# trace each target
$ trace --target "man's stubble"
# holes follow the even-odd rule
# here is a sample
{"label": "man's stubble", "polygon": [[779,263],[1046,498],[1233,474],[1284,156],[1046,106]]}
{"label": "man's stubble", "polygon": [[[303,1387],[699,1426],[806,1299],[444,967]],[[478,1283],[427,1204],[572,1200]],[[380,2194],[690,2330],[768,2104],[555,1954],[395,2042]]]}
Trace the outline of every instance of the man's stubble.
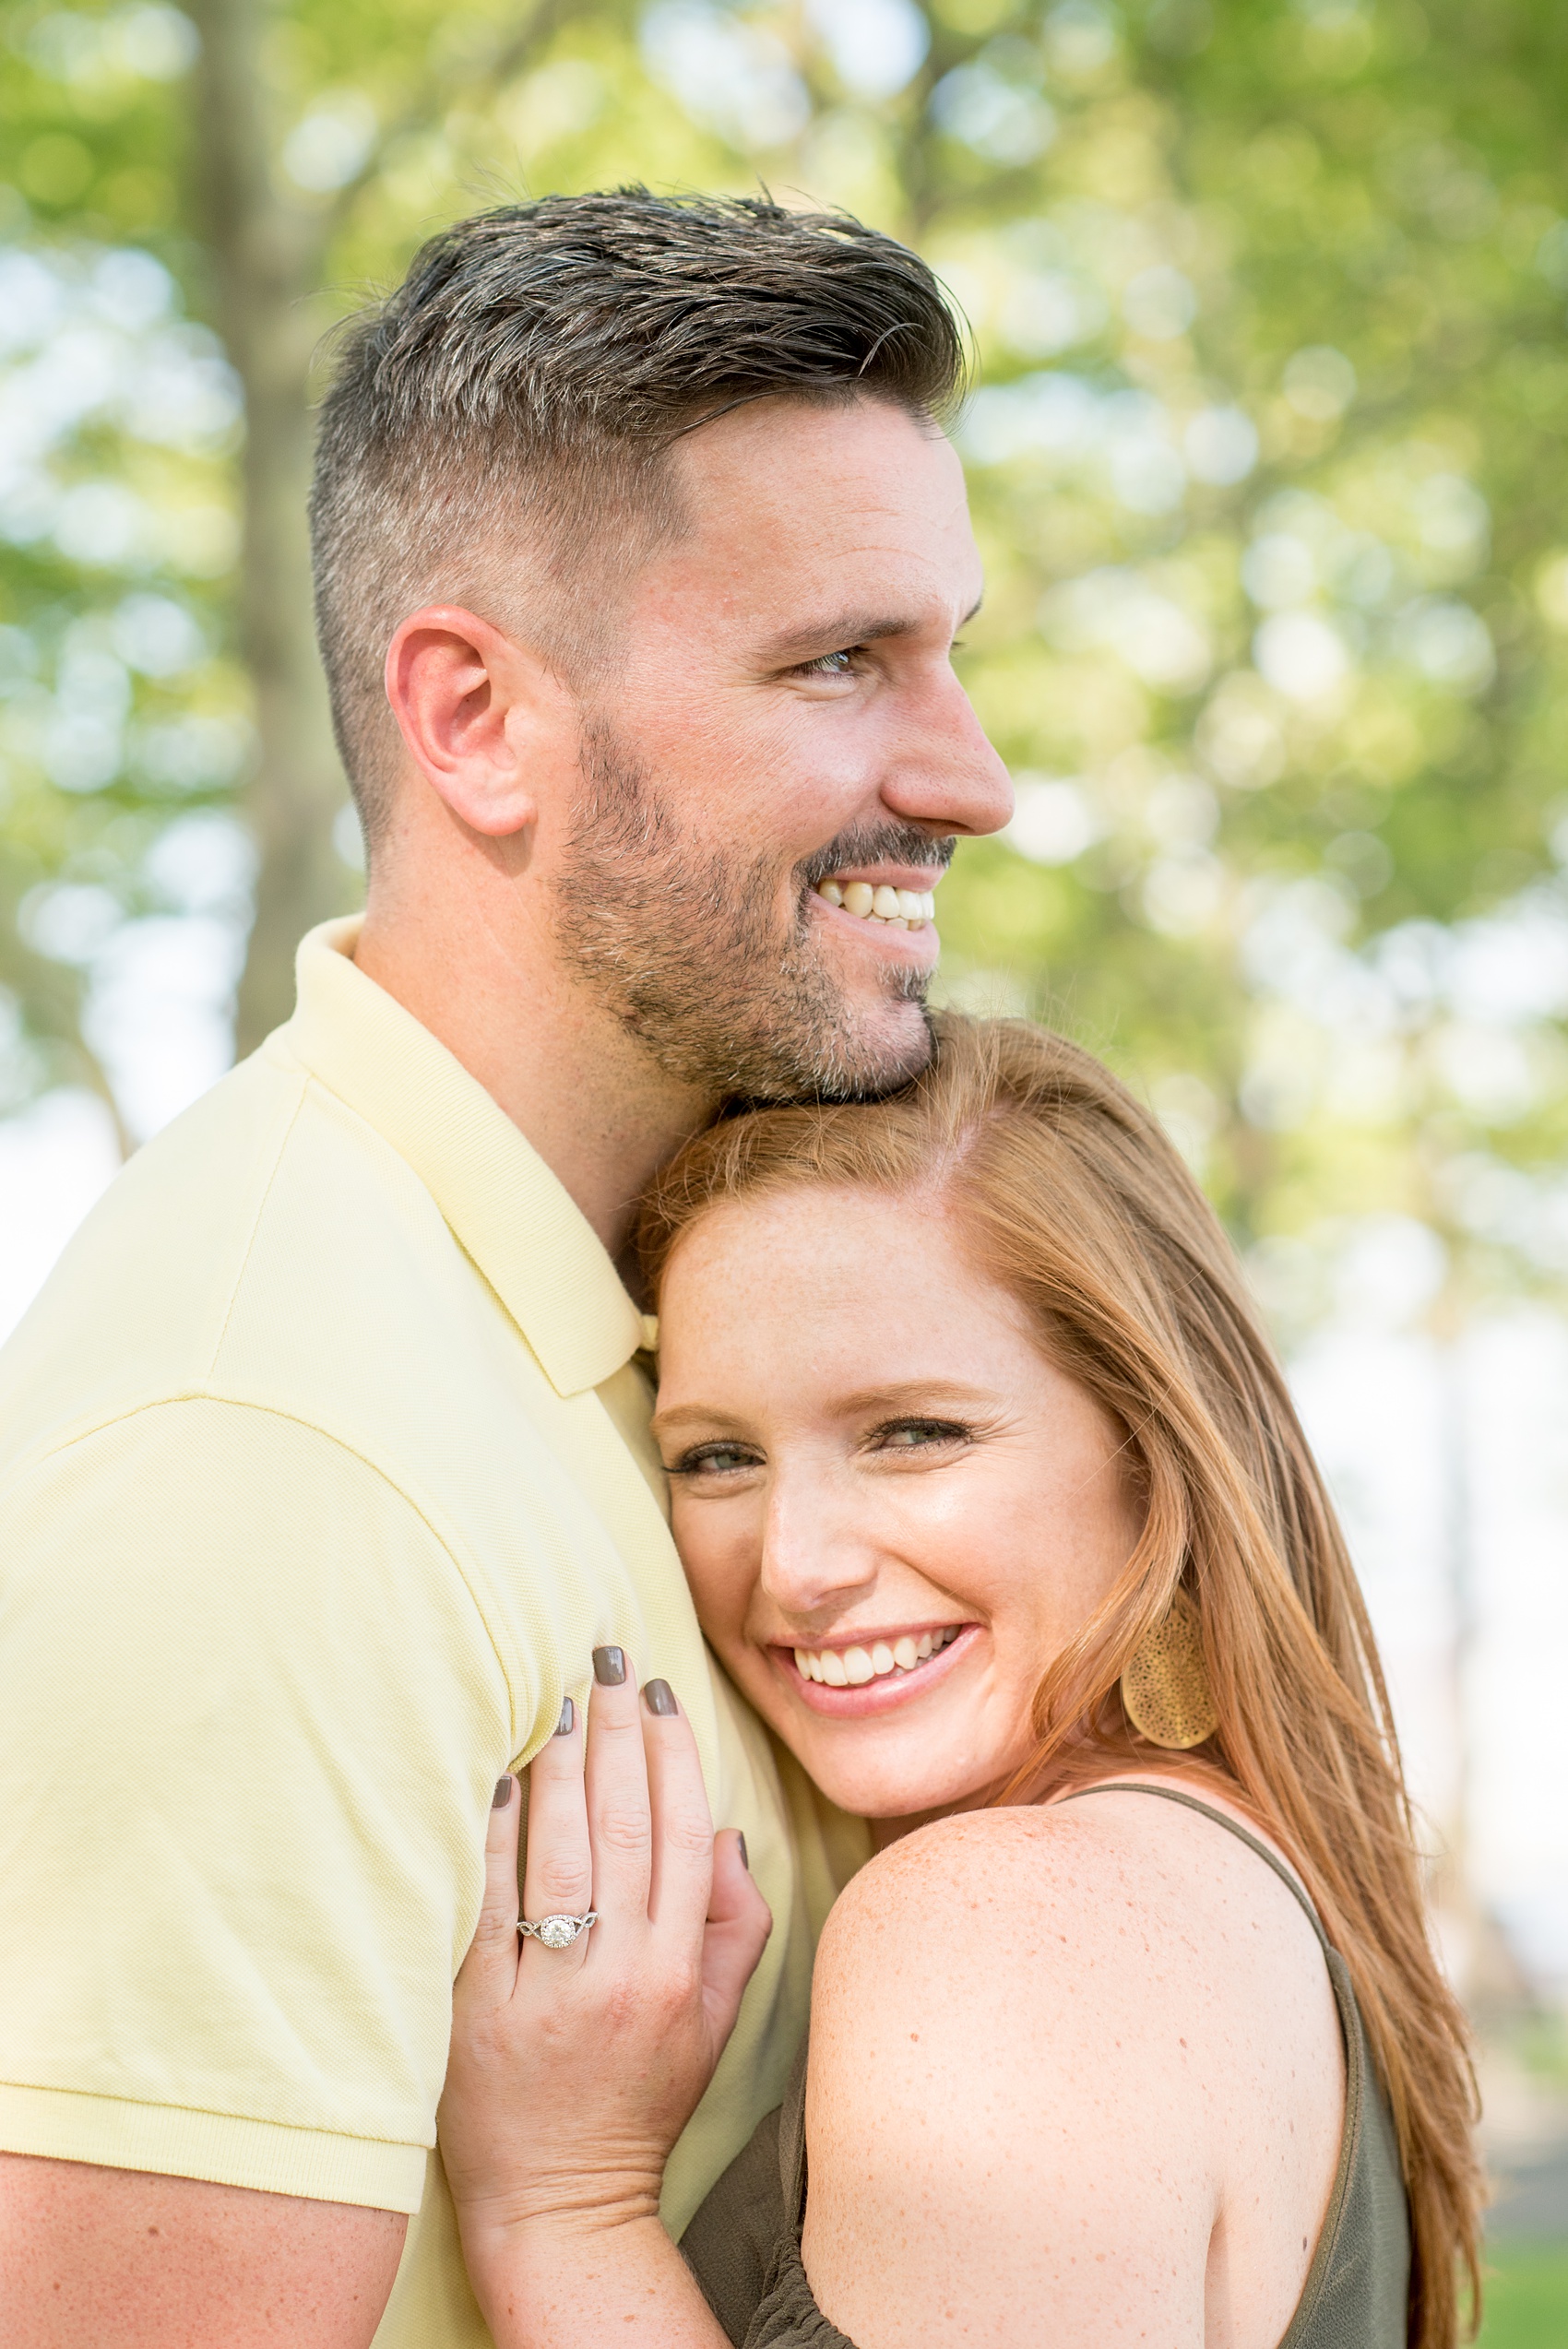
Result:
{"label": "man's stubble", "polygon": [[582,790],[555,896],[555,931],[564,958],[665,1074],[719,1101],[876,1098],[920,1073],[931,1057],[933,1038],[925,1010],[927,973],[890,965],[885,973],[883,1001],[917,1006],[920,1016],[894,1038],[852,1011],[821,955],[806,900],[814,883],[848,865],[883,860],[944,867],[953,845],[897,822],[849,831],[798,865],[795,918],[781,935],[777,908],[778,865],[722,850],[679,832],[644,771],[601,719],[585,729]]}

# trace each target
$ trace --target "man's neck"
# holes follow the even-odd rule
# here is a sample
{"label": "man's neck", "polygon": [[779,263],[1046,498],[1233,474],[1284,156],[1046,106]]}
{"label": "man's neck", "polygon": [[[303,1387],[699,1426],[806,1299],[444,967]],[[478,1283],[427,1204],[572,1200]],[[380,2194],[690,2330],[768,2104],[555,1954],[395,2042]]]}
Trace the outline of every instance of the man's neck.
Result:
{"label": "man's neck", "polygon": [[615,1019],[568,978],[542,938],[498,938],[481,922],[460,933],[435,914],[378,905],[374,889],[355,954],[356,964],[441,1041],[497,1102],[564,1186],[624,1272],[634,1203],[656,1168],[713,1113],[710,1100],[665,1075]]}

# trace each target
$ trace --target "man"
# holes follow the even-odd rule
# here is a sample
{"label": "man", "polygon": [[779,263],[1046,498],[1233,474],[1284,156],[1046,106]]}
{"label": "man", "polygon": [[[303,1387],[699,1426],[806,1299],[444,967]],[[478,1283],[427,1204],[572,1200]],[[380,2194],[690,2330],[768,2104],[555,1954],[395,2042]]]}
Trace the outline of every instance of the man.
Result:
{"label": "man", "polygon": [[85,1228],[0,1364],[0,2327],[9,2349],[459,2347],[482,2343],[434,2146],[454,1975],[480,1906],[483,1815],[496,1775],[537,1750],[603,1646],[669,1679],[694,1719],[719,1822],[742,1828],[777,1928],[730,2053],[672,2166],[666,2216],[677,2229],[778,2091],[806,2002],[812,1933],[854,1852],[707,1664],[662,1515],[638,1354],[653,1335],[616,1272],[639,1185],[726,1098],[878,1093],[922,1065],[934,933],[922,905],[958,836],[1004,821],[1009,790],[948,661],[980,585],[957,461],[935,424],[960,387],[956,332],[922,264],[850,221],[791,217],[764,202],[672,204],[636,190],[520,207],[459,225],[426,248],[398,295],[353,336],[325,411],[314,506],[322,647],[370,859],[366,914],[303,942],[296,1018],[135,1161]]}

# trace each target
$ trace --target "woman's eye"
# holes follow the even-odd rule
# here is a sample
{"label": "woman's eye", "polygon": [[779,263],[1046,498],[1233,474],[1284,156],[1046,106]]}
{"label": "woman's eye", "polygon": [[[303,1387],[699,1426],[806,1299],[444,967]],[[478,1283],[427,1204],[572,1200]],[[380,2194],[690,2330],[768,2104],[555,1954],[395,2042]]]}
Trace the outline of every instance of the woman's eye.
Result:
{"label": "woman's eye", "polygon": [[695,1447],[667,1466],[667,1473],[672,1477],[695,1477],[706,1474],[723,1475],[757,1465],[755,1454],[742,1446],[715,1442]]}
{"label": "woman's eye", "polygon": [[872,1441],[873,1448],[888,1451],[908,1451],[931,1448],[963,1441],[970,1431],[958,1423],[929,1419],[912,1419],[891,1423],[874,1431]]}

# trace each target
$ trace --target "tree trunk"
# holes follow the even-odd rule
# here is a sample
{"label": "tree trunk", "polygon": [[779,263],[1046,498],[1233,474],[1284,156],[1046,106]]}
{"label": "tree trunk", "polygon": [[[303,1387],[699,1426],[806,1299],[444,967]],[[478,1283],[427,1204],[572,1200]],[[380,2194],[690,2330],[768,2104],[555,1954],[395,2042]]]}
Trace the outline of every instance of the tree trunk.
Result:
{"label": "tree trunk", "polygon": [[243,545],[239,603],[240,647],[253,681],[258,753],[243,807],[259,855],[255,919],[237,1007],[237,1050],[249,1050],[293,1008],[293,951],[306,928],[351,906],[357,887],[333,846],[331,824],[346,797],[314,634],[306,516],[312,439],[307,391],[322,237],[319,219],[281,196],[274,181],[263,45],[272,10],[267,0],[189,0],[202,39],[196,130],[198,208],[214,275],[212,295],[217,323],[244,388],[246,425],[243,474]]}

